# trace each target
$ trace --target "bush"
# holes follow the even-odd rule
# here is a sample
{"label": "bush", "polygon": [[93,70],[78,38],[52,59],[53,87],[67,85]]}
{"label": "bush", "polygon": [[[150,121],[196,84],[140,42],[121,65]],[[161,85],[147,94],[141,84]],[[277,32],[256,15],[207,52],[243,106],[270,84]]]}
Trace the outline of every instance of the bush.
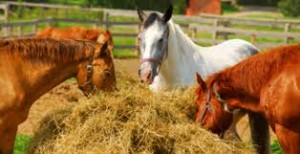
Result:
{"label": "bush", "polygon": [[278,6],[282,13],[286,16],[299,17],[300,15],[300,0],[285,0],[280,2],[279,1]]}

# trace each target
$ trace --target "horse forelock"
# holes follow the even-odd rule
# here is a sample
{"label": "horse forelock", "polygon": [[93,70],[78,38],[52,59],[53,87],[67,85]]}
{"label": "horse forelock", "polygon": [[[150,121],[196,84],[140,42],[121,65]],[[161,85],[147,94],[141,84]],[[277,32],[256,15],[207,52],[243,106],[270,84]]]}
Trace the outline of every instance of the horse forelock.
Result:
{"label": "horse forelock", "polygon": [[162,21],[162,18],[156,13],[151,13],[143,23],[142,25],[144,30],[145,29],[146,29],[150,26],[156,21]]}
{"label": "horse forelock", "polygon": [[87,41],[81,40],[72,40],[64,39],[58,40],[47,38],[28,38],[24,39],[16,39],[2,40],[0,44],[3,44],[4,41],[9,53],[13,55],[19,55],[24,58],[36,61],[40,61],[49,63],[54,62],[64,62],[79,61],[90,57],[93,53],[95,46],[91,43]]}

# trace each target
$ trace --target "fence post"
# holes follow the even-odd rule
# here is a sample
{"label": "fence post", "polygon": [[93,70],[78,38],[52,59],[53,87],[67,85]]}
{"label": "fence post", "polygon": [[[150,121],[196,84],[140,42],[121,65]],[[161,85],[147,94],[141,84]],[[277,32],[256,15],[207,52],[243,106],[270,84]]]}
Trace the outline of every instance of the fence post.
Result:
{"label": "fence post", "polygon": [[218,29],[219,20],[217,19],[214,20],[213,29],[212,40],[212,44],[216,44],[217,43]]}
{"label": "fence post", "polygon": [[98,22],[94,22],[96,23],[93,23],[93,29],[97,29],[98,27]]}
{"label": "fence post", "polygon": [[257,36],[255,34],[251,34],[251,39],[250,37],[251,43],[256,44],[257,42]]}
{"label": "fence post", "polygon": [[[289,32],[291,26],[290,23],[286,23],[284,28],[284,32],[287,33]],[[284,42],[286,45],[289,41],[291,39],[287,36],[285,37],[284,38]]]}
{"label": "fence post", "polygon": [[10,8],[9,4],[5,4],[4,7],[4,12],[5,22],[9,22],[10,18],[9,9]]}
{"label": "fence post", "polygon": [[192,25],[189,24],[188,28],[191,33],[191,35],[190,36],[193,41],[196,42],[197,30],[197,28],[192,26]]}
{"label": "fence post", "polygon": [[46,18],[45,17],[45,12],[46,8],[40,7],[40,19]]}
{"label": "fence post", "polygon": [[38,27],[38,22],[35,22],[32,27],[32,33],[35,35],[37,33]]}
{"label": "fence post", "polygon": [[23,26],[19,26],[18,29],[18,36],[22,36],[23,34]]}
{"label": "fence post", "polygon": [[10,26],[8,26],[4,28],[5,37],[7,37],[11,36],[12,31],[12,27]]}
{"label": "fence post", "polygon": [[103,13],[103,21],[106,29],[109,29],[109,13],[108,12],[104,10]]}
{"label": "fence post", "polygon": [[[228,27],[230,23],[228,20],[222,20],[224,21],[219,21],[219,22],[217,26],[219,26]],[[219,34],[222,35],[224,40],[227,40],[228,38],[228,33],[223,33]]]}

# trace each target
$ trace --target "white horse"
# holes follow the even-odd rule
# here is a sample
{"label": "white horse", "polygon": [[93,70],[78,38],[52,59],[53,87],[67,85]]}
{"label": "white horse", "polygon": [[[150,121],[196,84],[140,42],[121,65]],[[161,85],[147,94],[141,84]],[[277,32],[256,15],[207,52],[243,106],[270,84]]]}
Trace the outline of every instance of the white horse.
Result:
{"label": "white horse", "polygon": [[[232,66],[252,55],[259,53],[258,49],[250,43],[243,40],[237,39],[229,40],[215,46],[207,47],[202,47],[197,45],[182,31],[180,27],[171,20],[172,12],[172,6],[170,6],[163,16],[156,13],[152,13],[147,17],[142,10],[138,10],[138,14],[141,21],[140,30],[138,37],[139,41],[139,48],[141,56],[141,63],[139,71],[139,75],[142,82],[147,83],[152,91],[157,92],[177,88],[184,88],[196,84],[195,72],[199,73],[204,80],[209,76],[230,66]],[[256,122],[260,120],[252,120]],[[265,127],[268,127],[267,122]],[[259,126],[253,126],[256,128]]]}
{"label": "white horse", "polygon": [[167,12],[162,18],[156,13],[152,13],[145,19],[145,14],[140,14],[141,20],[143,23],[139,35],[141,59],[140,76],[142,81],[149,84],[150,89],[154,91],[160,91],[168,89],[173,89],[177,87],[182,87],[184,88],[188,86],[195,85],[196,83],[195,73],[198,72],[204,80],[205,78],[227,67],[232,66],[245,59],[248,57],[258,53],[258,49],[250,43],[243,40],[237,39],[229,40],[215,46],[203,47],[197,45],[184,33],[178,25],[169,20],[172,14]]}

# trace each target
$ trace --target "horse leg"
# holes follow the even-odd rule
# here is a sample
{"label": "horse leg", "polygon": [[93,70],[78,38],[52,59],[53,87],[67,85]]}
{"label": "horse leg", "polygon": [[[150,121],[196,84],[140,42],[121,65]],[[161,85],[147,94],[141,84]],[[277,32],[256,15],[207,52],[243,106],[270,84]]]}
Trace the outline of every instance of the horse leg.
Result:
{"label": "horse leg", "polygon": [[252,143],[254,144],[256,151],[259,154],[269,154],[271,153],[270,146],[270,139],[268,123],[266,119],[263,115],[249,111],[248,113],[249,117],[250,128],[251,132]]}
{"label": "horse leg", "polygon": [[239,121],[246,113],[243,111],[239,109],[237,109],[233,111],[233,121],[229,128],[229,129],[233,135],[235,137],[239,140],[242,141],[242,140],[237,132],[236,126]]}
{"label": "horse leg", "polygon": [[13,152],[13,148],[16,135],[18,126],[4,126],[3,128],[3,125],[0,129],[0,154],[12,154]]}
{"label": "horse leg", "polygon": [[300,152],[300,132],[294,131],[287,128],[278,124],[275,124],[275,132],[281,147],[283,150],[285,154],[299,154]]}

